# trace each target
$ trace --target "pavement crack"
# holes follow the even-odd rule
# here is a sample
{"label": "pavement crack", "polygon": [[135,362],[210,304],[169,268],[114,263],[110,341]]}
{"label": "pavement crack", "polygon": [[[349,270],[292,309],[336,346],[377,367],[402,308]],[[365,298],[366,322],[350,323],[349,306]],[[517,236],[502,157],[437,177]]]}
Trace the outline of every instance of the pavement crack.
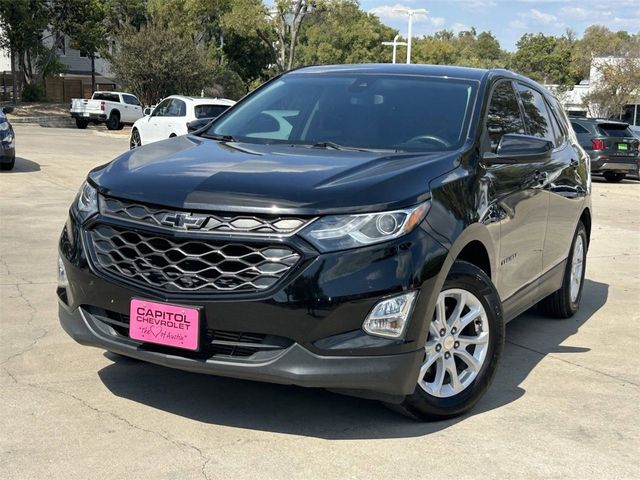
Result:
{"label": "pavement crack", "polygon": [[93,405],[84,399],[72,393],[61,390],[48,386],[40,384],[26,383],[29,387],[65,396],[76,401],[86,408],[100,415],[107,415],[133,429],[156,436],[180,448],[190,449],[196,452],[202,461],[200,468],[202,475],[205,480],[211,480],[206,471],[206,466],[213,460],[208,456],[197,446],[187,442],[173,438],[168,433],[145,428],[136,424],[124,417],[112,411],[98,408]]}
{"label": "pavement crack", "polygon": [[506,340],[506,343],[508,343],[518,347],[540,355],[544,357],[548,357],[589,371],[608,377],[617,381],[621,381],[628,384],[632,385],[636,387],[640,387],[640,385],[634,382],[624,378],[620,377],[595,369],[558,357],[546,352],[541,351],[531,347],[514,342],[510,340]]}
{"label": "pavement crack", "polygon": [[[25,354],[34,348],[37,343],[48,334],[49,331],[45,328],[39,327],[38,329],[40,332],[26,347],[4,359],[0,364],[15,382],[18,383],[15,376],[5,365],[11,361]],[[24,302],[30,311],[29,318],[27,319],[26,326],[31,326],[33,322],[36,310],[36,309],[31,302],[26,296],[20,283],[15,285],[19,295],[11,298],[19,298]]]}

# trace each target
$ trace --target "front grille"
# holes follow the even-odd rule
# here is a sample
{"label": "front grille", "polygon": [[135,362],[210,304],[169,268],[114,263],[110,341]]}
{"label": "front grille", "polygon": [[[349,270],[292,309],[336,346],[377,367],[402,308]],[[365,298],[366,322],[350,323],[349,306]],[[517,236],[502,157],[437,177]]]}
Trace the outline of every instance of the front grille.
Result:
{"label": "front grille", "polygon": [[300,259],[300,255],[286,245],[244,244],[216,240],[184,239],[132,230],[103,224],[95,227],[88,232],[92,249],[93,260],[99,270],[147,287],[153,287],[169,292],[255,292],[270,288],[288,272]]}
{"label": "front grille", "polygon": [[[200,351],[194,352],[152,344],[143,344],[146,349],[156,351],[174,353],[179,352],[184,356],[197,358],[228,357],[245,358],[250,357],[259,352],[271,352],[276,353],[291,346],[294,341],[285,337],[256,333],[227,331],[211,329],[206,329],[203,334]],[[83,305],[83,309],[90,313],[94,319],[113,328],[119,336],[129,337],[129,316],[115,312],[95,307]]]}
{"label": "front grille", "polygon": [[217,233],[267,236],[272,235],[283,236],[292,234],[299,230],[312,221],[313,219],[289,216],[267,215],[260,216],[243,214],[201,213],[195,213],[164,208],[160,208],[121,200],[109,197],[100,197],[100,210],[103,215],[124,220],[175,230],[191,230],[206,233]]}

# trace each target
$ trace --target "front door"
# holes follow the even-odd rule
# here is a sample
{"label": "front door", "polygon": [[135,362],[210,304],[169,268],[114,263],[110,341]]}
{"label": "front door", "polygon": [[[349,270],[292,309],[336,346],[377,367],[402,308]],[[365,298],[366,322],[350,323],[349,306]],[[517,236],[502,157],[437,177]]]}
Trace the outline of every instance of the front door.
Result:
{"label": "front door", "polygon": [[[549,203],[549,195],[545,187],[544,170],[538,162],[493,165],[486,168],[485,179],[487,184],[489,201],[499,219],[500,241],[496,286],[502,300],[506,300],[519,290],[537,280],[542,272],[542,257]],[[511,81],[503,80],[496,85],[492,93],[486,121],[484,149],[495,152],[502,136],[509,133],[526,134],[527,132],[516,92]]]}

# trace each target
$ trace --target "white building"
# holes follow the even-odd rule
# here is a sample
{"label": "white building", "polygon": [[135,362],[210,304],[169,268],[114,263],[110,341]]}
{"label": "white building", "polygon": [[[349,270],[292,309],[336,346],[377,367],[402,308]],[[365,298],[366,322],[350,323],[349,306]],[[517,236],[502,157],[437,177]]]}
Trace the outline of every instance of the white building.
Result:
{"label": "white building", "polygon": [[[597,88],[602,79],[601,69],[603,65],[614,65],[623,61],[623,59],[618,57],[594,57],[591,64],[589,79],[582,81],[568,90],[558,85],[547,85],[547,88],[554,92],[566,110],[570,115],[583,116],[590,116],[589,109],[585,106],[584,97]],[[626,105],[620,119],[634,126],[640,126],[640,104],[632,104]]]}

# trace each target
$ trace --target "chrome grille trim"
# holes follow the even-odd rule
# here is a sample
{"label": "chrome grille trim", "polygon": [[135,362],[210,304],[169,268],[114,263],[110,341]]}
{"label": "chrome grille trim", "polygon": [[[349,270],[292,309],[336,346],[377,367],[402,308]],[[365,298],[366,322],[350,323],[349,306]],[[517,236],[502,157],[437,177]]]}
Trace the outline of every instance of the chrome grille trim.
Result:
{"label": "chrome grille trim", "polygon": [[223,241],[197,238],[176,238],[166,235],[150,233],[104,224],[100,224],[87,231],[92,248],[92,260],[99,270],[142,286],[157,288],[169,292],[256,292],[269,289],[288,273],[301,259],[301,255],[286,245],[236,243]]}
{"label": "chrome grille trim", "polygon": [[139,203],[130,202],[101,195],[99,203],[101,215],[113,218],[175,231],[191,231],[204,233],[251,236],[292,236],[316,219],[292,216],[216,213],[196,213],[166,208],[154,207]]}

